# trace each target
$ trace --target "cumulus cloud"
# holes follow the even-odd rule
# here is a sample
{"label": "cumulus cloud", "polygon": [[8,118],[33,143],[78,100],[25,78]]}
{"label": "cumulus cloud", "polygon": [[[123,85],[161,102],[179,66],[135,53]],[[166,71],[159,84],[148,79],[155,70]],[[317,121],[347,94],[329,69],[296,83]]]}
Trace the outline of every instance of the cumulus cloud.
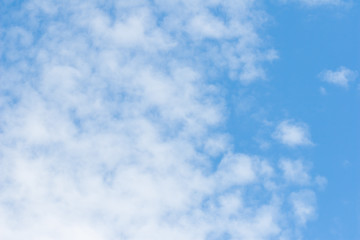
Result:
{"label": "cumulus cloud", "polygon": [[351,70],[347,68],[342,66],[343,67],[340,67],[336,70],[326,70],[321,73],[320,74],[321,79],[326,82],[342,87],[347,88],[350,82],[355,80],[356,76],[357,76],[357,72]]}
{"label": "cumulus cloud", "polygon": [[[9,5],[0,29],[1,38],[0,95],[0,238],[5,240],[40,239],[102,239],[106,240],[119,239],[139,240],[148,239],[219,239],[223,238],[260,239],[281,238],[293,230],[283,223],[288,220],[282,196],[291,194],[291,190],[276,188],[279,174],[273,164],[259,156],[231,152],[229,135],[221,130],[226,110],[220,87],[213,84],[216,73],[207,71],[215,66],[221,73],[225,71],[238,80],[248,83],[265,76],[261,63],[276,58],[275,50],[264,48],[257,30],[266,19],[266,14],[255,7],[253,1],[123,1],[75,1],[29,0],[15,6]],[[308,218],[310,206],[302,203],[306,200],[306,194],[298,194],[304,201],[298,202],[295,197],[291,198],[301,225]],[[296,146],[304,142],[304,136],[298,133],[299,126],[289,125],[284,138]]]}
{"label": "cumulus cloud", "polygon": [[283,171],[284,177],[287,181],[303,185],[309,184],[311,180],[311,178],[308,172],[308,167],[304,165],[304,163],[300,160],[281,159],[283,160],[280,160],[279,165],[280,169]]}
{"label": "cumulus cloud", "polygon": [[276,127],[275,131],[272,136],[273,136],[273,138],[281,142],[281,143],[292,147],[304,145],[311,145],[312,143],[310,139],[310,134],[308,128],[306,124],[292,121],[288,120],[284,120]]}
{"label": "cumulus cloud", "polygon": [[300,190],[302,191],[292,193],[289,199],[290,199],[291,204],[293,209],[294,218],[295,217],[297,222],[303,225],[308,221],[316,217],[316,211],[315,213],[316,203],[316,196],[314,192],[310,190]]}

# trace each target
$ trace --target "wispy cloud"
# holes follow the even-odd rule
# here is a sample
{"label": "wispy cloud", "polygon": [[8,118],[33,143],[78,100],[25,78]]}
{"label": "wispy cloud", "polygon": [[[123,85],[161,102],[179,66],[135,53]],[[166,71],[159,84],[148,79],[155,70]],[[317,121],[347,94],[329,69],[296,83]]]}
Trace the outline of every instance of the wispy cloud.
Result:
{"label": "wispy cloud", "polygon": [[343,67],[339,67],[337,70],[326,70],[321,73],[319,75],[322,80],[331,84],[333,84],[342,87],[347,88],[350,82],[355,80],[357,73],[356,71],[353,71],[347,68],[342,66]]}
{"label": "wispy cloud", "polygon": [[304,145],[311,145],[312,143],[310,139],[310,134],[307,125],[303,123],[291,121],[292,120],[284,120],[277,126],[273,134],[273,138],[281,142],[281,143],[292,147]]}

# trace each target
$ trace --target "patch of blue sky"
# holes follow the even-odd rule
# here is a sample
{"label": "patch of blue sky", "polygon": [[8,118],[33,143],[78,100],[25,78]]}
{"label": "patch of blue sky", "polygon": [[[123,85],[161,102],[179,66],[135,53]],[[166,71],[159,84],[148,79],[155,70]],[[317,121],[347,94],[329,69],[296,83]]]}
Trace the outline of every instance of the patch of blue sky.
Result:
{"label": "patch of blue sky", "polygon": [[[302,149],[300,155],[313,162],[314,170],[328,178],[328,184],[325,191],[319,193],[318,198],[319,213],[318,220],[310,224],[305,239],[356,239],[360,238],[359,225],[359,188],[354,187],[354,182],[359,182],[360,156],[360,123],[360,109],[359,104],[360,96],[358,88],[359,80],[352,82],[348,89],[344,89],[322,82],[318,74],[325,69],[336,69],[340,66],[345,66],[354,71],[359,71],[360,67],[360,34],[358,30],[360,26],[359,14],[360,10],[359,4],[355,3],[349,8],[334,7],[328,8],[299,8],[293,5],[267,5],[268,11],[275,19],[275,23],[270,30],[274,45],[279,52],[280,57],[272,67],[268,75],[271,80],[271,104],[277,108],[273,108],[272,116],[281,116],[287,118],[301,119],[310,125],[315,147],[306,150]],[[320,87],[326,88],[326,95],[320,93]]]}

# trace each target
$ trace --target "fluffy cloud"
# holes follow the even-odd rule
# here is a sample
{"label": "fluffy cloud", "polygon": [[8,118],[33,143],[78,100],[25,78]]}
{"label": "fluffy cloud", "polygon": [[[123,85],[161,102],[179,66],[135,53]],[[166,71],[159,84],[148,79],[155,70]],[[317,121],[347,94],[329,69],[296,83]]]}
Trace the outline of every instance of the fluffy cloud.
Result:
{"label": "fluffy cloud", "polygon": [[284,144],[292,147],[304,145],[311,145],[312,143],[310,139],[310,136],[309,131],[307,125],[303,123],[299,123],[288,120],[284,120],[277,126],[273,135],[274,138]]}
{"label": "fluffy cloud", "polygon": [[283,159],[279,162],[279,166],[282,171],[283,171],[284,177],[287,181],[294,183],[300,184],[302,185],[309,184],[311,179],[308,173],[308,167],[306,167],[302,161],[298,160]]}
{"label": "fluffy cloud", "polygon": [[347,88],[350,82],[355,80],[357,73],[347,68],[342,66],[343,67],[340,67],[336,70],[334,71],[330,70],[326,70],[321,73],[320,76],[323,81],[342,87]]}
{"label": "fluffy cloud", "polygon": [[[283,195],[292,196],[291,191],[281,186],[277,168],[262,157],[231,152],[231,144],[227,133],[220,131],[226,110],[220,86],[212,84],[223,71],[228,71],[230,76],[247,84],[265,76],[261,63],[276,58],[276,52],[263,46],[257,30],[266,19],[266,14],[255,7],[253,1],[157,1],[117,1],[104,3],[97,1],[73,1],[29,0],[17,5],[9,5],[1,27],[2,62],[0,72],[0,238],[5,240],[30,239],[130,239],[219,239],[223,238],[258,239],[282,238],[293,230],[284,224],[286,218]],[[291,197],[297,217],[307,220],[310,204],[302,205]],[[303,139],[290,125],[290,138],[297,146]]]}
{"label": "fluffy cloud", "polygon": [[297,222],[303,225],[308,221],[312,219],[316,216],[315,210],[316,202],[316,197],[314,192],[310,190],[300,190],[302,191],[292,193],[289,199],[290,199],[291,204],[293,209],[293,213],[295,217]]}

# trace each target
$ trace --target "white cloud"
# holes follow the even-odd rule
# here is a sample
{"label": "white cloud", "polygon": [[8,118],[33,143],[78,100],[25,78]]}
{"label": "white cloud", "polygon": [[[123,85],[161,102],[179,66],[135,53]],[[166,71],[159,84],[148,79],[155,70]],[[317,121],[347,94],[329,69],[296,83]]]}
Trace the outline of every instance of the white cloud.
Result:
{"label": "white cloud", "polygon": [[357,76],[357,72],[351,70],[347,68],[342,66],[343,67],[340,67],[336,70],[335,71],[331,70],[326,70],[321,73],[320,76],[322,80],[332,84],[337,85],[341,87],[347,88],[350,82],[355,80],[356,76]]}
{"label": "white cloud", "polygon": [[307,5],[311,6],[328,5],[340,5],[344,2],[341,0],[301,0],[299,1]]}
{"label": "white cloud", "polygon": [[345,1],[341,0],[280,0],[283,2],[297,2],[309,7],[327,6],[343,6],[347,4]]}
{"label": "white cloud", "polygon": [[231,146],[229,142],[230,142],[230,139],[228,135],[222,134],[223,135],[218,135],[211,138],[207,139],[204,146],[204,150],[210,154],[212,156],[219,156],[219,155],[229,151]]}
{"label": "white cloud", "polygon": [[293,213],[296,220],[301,225],[303,225],[310,220],[314,219],[316,216],[316,196],[314,192],[310,190],[300,190],[302,191],[292,193],[290,197],[290,201],[293,209]]}
{"label": "white cloud", "polygon": [[279,141],[283,144],[293,147],[296,146],[307,145],[311,145],[312,143],[310,139],[310,136],[308,128],[306,124],[302,123],[300,123],[288,120],[284,120],[278,125],[273,134],[273,138],[274,138]]}
{"label": "white cloud", "polygon": [[218,168],[218,182],[227,186],[240,185],[252,182],[256,180],[257,175],[255,171],[254,160],[250,157],[246,155],[226,155],[222,160]]}
{"label": "white cloud", "polygon": [[[228,135],[220,130],[226,112],[220,89],[212,84],[210,68],[216,65],[220,72],[229,70],[235,78],[248,83],[265,76],[261,63],[276,58],[276,52],[263,48],[257,29],[265,21],[266,15],[256,9],[253,1],[152,1],[119,1],[115,2],[30,0],[24,3],[20,11],[8,15],[14,25],[20,25],[6,38],[1,38],[4,63],[0,67],[0,144],[0,238],[5,240],[36,239],[132,239],[214,239],[225,236],[247,239],[273,239],[291,230],[284,224],[286,217],[280,196],[275,190],[277,183],[273,178],[276,173],[270,163],[256,156],[233,153]],[[221,9],[222,14],[212,14],[214,8]],[[12,15],[21,16],[21,21],[13,20]]]}
{"label": "white cloud", "polygon": [[284,177],[285,179],[291,183],[302,184],[300,185],[305,185],[310,183],[311,179],[310,175],[308,173],[308,167],[306,167],[302,161],[298,160],[283,159],[279,162],[279,166],[282,171],[283,171]]}

